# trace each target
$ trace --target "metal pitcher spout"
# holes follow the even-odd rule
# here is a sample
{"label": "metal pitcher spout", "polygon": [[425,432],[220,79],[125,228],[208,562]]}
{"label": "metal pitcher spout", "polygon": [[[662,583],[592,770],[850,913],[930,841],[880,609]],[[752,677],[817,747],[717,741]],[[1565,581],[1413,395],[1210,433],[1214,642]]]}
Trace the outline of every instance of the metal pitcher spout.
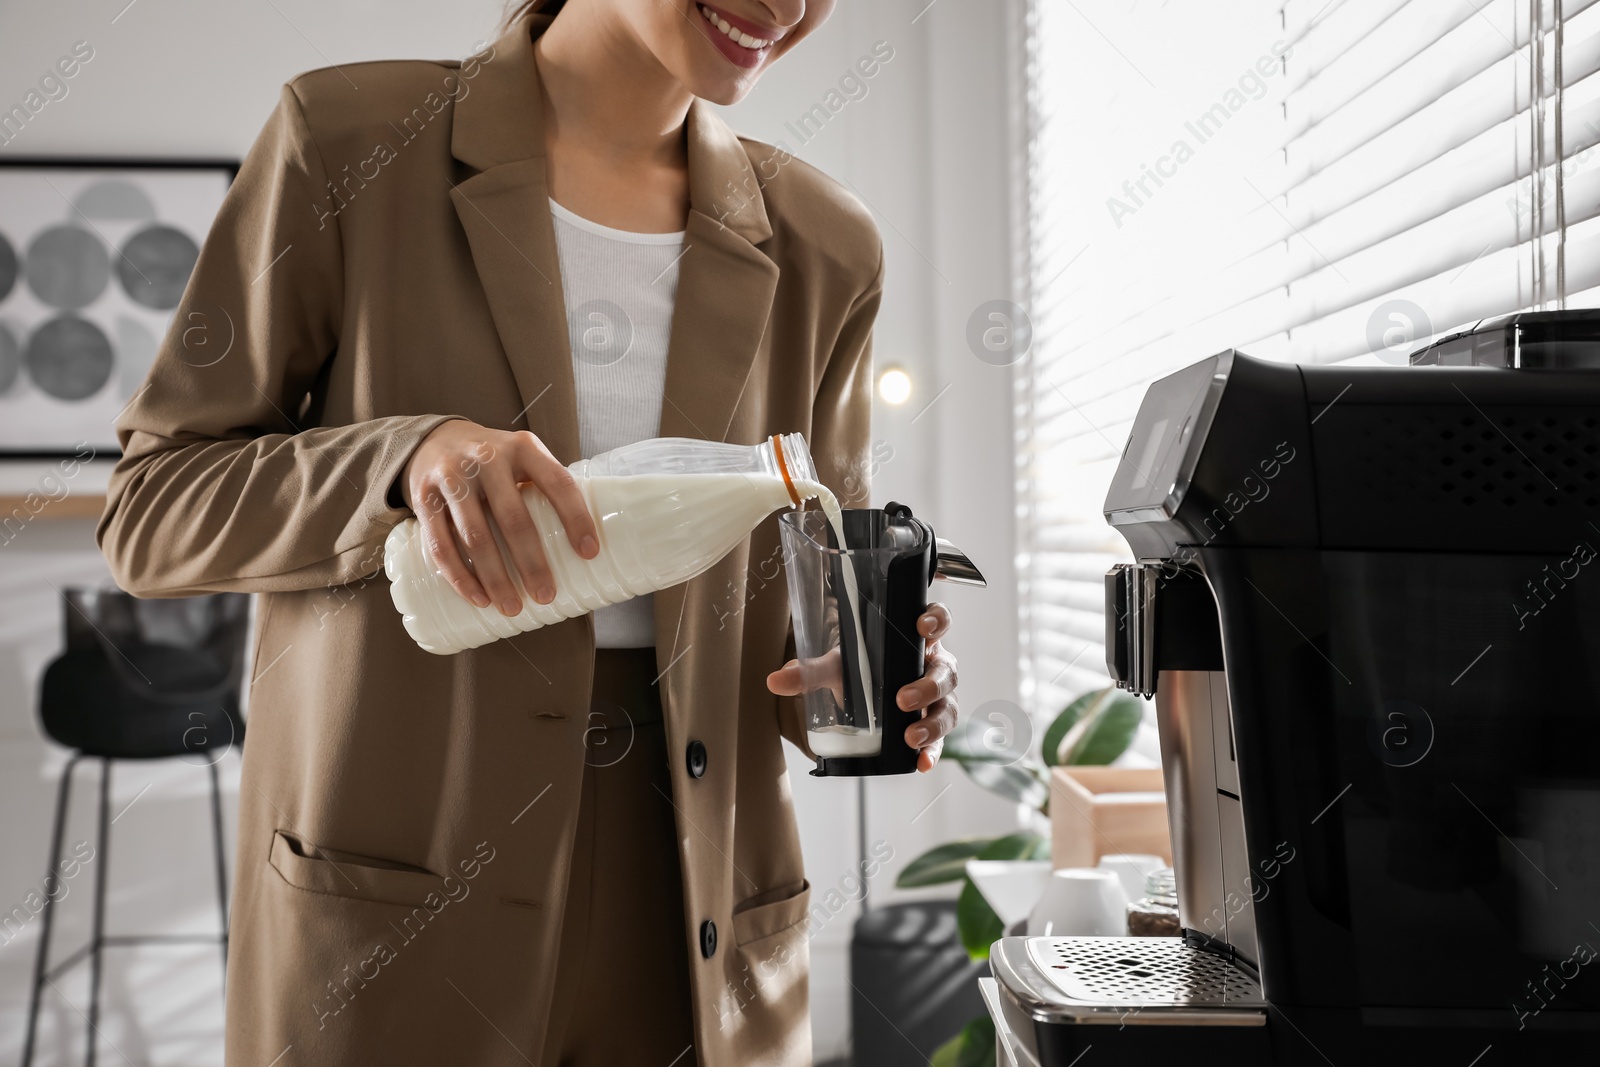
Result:
{"label": "metal pitcher spout", "polygon": [[988,582],[967,554],[957,546],[945,538],[939,537],[936,540],[936,555],[934,573],[934,578],[962,585],[986,587]]}

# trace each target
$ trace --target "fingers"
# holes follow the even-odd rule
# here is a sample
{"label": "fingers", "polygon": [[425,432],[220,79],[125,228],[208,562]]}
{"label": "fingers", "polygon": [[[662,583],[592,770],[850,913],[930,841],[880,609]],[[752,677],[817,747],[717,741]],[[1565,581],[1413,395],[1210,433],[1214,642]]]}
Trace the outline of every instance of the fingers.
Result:
{"label": "fingers", "polygon": [[[481,608],[492,605],[508,616],[520,613],[524,595],[549,604],[556,596],[554,576],[535,521],[521,497],[517,479],[523,474],[550,500],[579,556],[591,559],[599,553],[597,529],[574,478],[530,431],[508,433],[459,419],[446,421],[429,434],[408,460],[401,477],[406,500],[423,502],[416,510],[432,560],[459,595]],[[495,538],[496,526],[504,537],[504,546]]]}
{"label": "fingers", "polygon": [[536,525],[509,470],[501,467],[499,476],[486,477],[483,486],[489,509],[502,534],[524,589],[540,604],[550,603],[555,595],[554,581]]}
{"label": "fingers", "polygon": [[831,691],[836,706],[844,707],[842,663],[838,649],[831,649],[822,656],[803,661],[792,659],[781,668],[769,674],[767,681],[769,691],[781,696],[801,696],[810,692],[825,690]]}
{"label": "fingers", "polygon": [[907,727],[905,736],[907,744],[920,750],[918,764],[919,771],[927,772],[935,766],[943,749],[944,739],[955,729],[959,715],[955,697],[942,700],[924,712],[922,720]]}
{"label": "fingers", "polygon": [[927,641],[926,660],[927,666],[923,678],[902,687],[896,698],[898,706],[905,710],[923,709],[921,719],[906,728],[905,738],[908,745],[919,750],[918,770],[925,773],[932,770],[941,756],[945,737],[955,729],[959,713],[954,693],[958,683],[956,658],[943,648],[940,639],[950,630],[951,616],[943,604],[930,604],[926,613],[918,619],[918,629]]}
{"label": "fingers", "polygon": [[918,618],[917,631],[928,641],[939,641],[950,631],[952,619],[948,608],[941,603],[931,603],[924,614]]}
{"label": "fingers", "polygon": [[417,512],[427,553],[458,595],[480,608],[489,607],[491,600],[461,555],[445,496],[439,489],[433,489],[424,499],[422,509]]}
{"label": "fingers", "polygon": [[509,617],[522,611],[522,600],[506,569],[502,553],[481,500],[475,493],[468,493],[450,500],[450,512],[455,524],[456,533],[469,558],[481,587],[502,614]]}
{"label": "fingers", "polygon": [[958,717],[958,710],[954,697],[941,701],[923,713],[923,717],[906,728],[905,738],[908,745],[918,748],[924,747],[947,736],[955,727]]}
{"label": "fingers", "polygon": [[953,692],[957,685],[956,659],[940,645],[935,643],[928,646],[927,657],[927,667],[924,677],[901,688],[896,697],[896,703],[903,710],[908,711],[928,707]]}
{"label": "fingers", "polygon": [[582,558],[593,559],[599,550],[597,529],[583,494],[571,472],[555,458],[538,438],[529,431],[518,434],[524,446],[520,454],[523,472],[553,506],[574,549]]}
{"label": "fingers", "polygon": [[769,691],[778,696],[801,696],[804,690],[801,672],[798,660],[791,659],[780,669],[769,674],[767,678],[767,684]]}

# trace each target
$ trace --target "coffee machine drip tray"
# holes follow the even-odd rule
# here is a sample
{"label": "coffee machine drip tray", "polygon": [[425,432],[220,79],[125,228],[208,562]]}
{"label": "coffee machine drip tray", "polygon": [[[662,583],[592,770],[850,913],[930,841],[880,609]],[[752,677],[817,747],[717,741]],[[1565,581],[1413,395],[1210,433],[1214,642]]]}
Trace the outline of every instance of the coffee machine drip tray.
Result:
{"label": "coffee machine drip tray", "polygon": [[991,968],[1010,1009],[1019,1010],[1033,1023],[1206,1026],[1265,1027],[1267,1005],[1257,980],[1239,965],[1219,955],[1194,948],[1180,937],[1007,937],[991,947]]}

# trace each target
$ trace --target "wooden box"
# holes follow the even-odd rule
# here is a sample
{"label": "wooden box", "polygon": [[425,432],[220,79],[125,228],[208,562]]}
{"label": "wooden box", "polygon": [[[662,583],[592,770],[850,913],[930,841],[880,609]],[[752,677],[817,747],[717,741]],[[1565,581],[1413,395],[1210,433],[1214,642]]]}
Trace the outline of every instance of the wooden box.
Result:
{"label": "wooden box", "polygon": [[1053,767],[1049,805],[1052,830],[1052,867],[1057,868],[1095,867],[1101,856],[1111,854],[1151,854],[1161,856],[1170,866],[1172,854],[1161,768],[1127,768],[1096,766]]}

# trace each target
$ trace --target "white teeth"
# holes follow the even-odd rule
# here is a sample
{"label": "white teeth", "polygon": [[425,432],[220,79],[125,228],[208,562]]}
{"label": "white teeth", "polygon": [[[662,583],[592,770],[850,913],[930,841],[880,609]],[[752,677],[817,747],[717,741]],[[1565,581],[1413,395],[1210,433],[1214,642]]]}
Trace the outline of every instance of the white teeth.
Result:
{"label": "white teeth", "polygon": [[773,44],[773,40],[767,40],[754,37],[737,29],[710,9],[702,5],[700,10],[704,18],[713,25],[725,36],[742,47],[751,50],[761,50]]}

